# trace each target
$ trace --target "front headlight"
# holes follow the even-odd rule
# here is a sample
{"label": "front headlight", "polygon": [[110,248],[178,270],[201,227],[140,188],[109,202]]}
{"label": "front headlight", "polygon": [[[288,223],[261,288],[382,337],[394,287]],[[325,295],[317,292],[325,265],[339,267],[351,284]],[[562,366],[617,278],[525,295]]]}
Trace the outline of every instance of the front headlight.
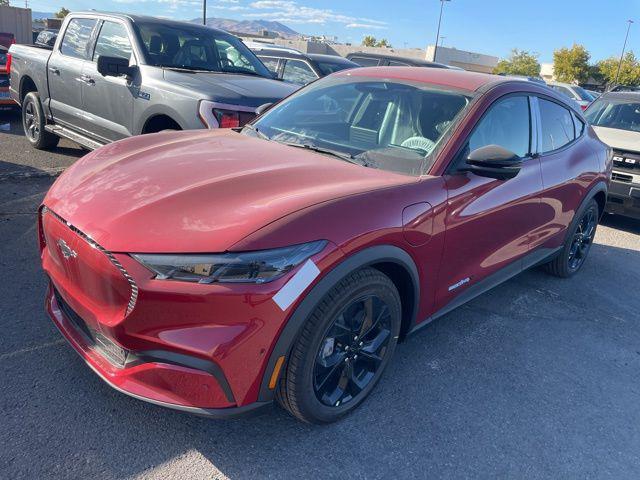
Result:
{"label": "front headlight", "polygon": [[321,251],[328,244],[324,239],[313,242],[268,250],[248,252],[215,254],[132,254],[132,257],[156,274],[155,278],[159,280],[174,280],[198,283],[265,283],[279,278],[313,255]]}

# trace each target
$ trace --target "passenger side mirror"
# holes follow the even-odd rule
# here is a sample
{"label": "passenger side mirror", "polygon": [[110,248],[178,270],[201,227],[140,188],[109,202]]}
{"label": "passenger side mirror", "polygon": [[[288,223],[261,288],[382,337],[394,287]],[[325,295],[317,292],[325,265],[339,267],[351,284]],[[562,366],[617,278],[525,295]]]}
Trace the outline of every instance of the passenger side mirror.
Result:
{"label": "passenger side mirror", "polygon": [[466,162],[466,166],[461,169],[464,171],[468,171],[483,177],[505,180],[515,177],[520,171],[522,164],[522,160],[517,154],[497,145],[488,145],[472,151],[467,158]]}
{"label": "passenger side mirror", "polygon": [[116,77],[120,76],[131,77],[134,71],[133,67],[129,67],[129,59],[119,58],[121,57],[99,56],[97,62],[97,71],[103,76],[112,76]]}
{"label": "passenger side mirror", "polygon": [[274,104],[275,103],[265,103],[256,108],[255,112],[256,116],[258,116],[264,113],[271,108]]}

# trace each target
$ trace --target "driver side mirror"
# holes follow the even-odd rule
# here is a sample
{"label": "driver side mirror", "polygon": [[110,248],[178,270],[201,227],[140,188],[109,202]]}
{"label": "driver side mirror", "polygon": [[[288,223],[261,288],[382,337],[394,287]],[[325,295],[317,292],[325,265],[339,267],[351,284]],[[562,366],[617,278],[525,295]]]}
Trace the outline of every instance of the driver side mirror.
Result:
{"label": "driver side mirror", "polygon": [[466,164],[461,170],[470,172],[483,177],[505,180],[513,178],[518,174],[522,166],[522,159],[515,153],[497,145],[488,145],[472,151],[467,158]]}
{"label": "driver side mirror", "polygon": [[112,76],[116,77],[120,76],[124,76],[128,78],[132,77],[136,67],[129,67],[129,59],[119,58],[121,57],[99,56],[97,62],[97,71],[103,76]]}
{"label": "driver side mirror", "polygon": [[275,103],[265,103],[256,108],[255,111],[256,116],[258,116],[264,113],[271,108],[274,104]]}

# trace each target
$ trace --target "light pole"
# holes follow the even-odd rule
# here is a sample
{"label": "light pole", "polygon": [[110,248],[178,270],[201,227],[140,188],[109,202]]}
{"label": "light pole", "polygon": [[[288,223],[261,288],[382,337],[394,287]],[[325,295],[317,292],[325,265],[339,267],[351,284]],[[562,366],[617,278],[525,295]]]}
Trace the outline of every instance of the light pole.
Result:
{"label": "light pole", "polygon": [[207,26],[206,25],[206,16],[207,0],[203,0],[203,25]]}
{"label": "light pole", "polygon": [[443,11],[443,8],[445,1],[452,1],[450,0],[440,0],[441,4],[437,30],[436,40],[434,50],[433,60],[435,63],[437,56],[438,43],[440,36],[440,30]]}
{"label": "light pole", "polygon": [[626,46],[628,39],[631,24],[635,22],[634,21],[630,19],[628,21],[627,19],[628,25],[628,26],[623,47],[620,58],[617,71],[615,82],[617,85],[620,72]]}

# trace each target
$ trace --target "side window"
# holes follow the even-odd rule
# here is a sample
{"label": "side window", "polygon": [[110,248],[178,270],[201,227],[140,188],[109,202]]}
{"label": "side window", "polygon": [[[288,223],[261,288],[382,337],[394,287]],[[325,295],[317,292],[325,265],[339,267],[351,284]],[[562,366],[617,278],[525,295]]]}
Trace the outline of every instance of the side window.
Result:
{"label": "side window", "polygon": [[354,62],[363,67],[367,67],[376,66],[379,64],[379,60],[377,58],[359,57],[351,57],[350,60]]}
{"label": "side window", "polygon": [[575,137],[573,120],[571,112],[567,109],[554,102],[539,98],[539,102],[541,122],[541,135],[542,145],[541,152],[543,153],[555,150],[573,141]]}
{"label": "side window", "polygon": [[264,57],[260,56],[258,57],[262,62],[271,72],[276,73],[277,73],[279,60],[278,58],[270,57]]}
{"label": "side window", "polygon": [[411,66],[408,64],[403,62],[391,60],[389,60],[388,63],[389,66]]}
{"label": "side window", "polygon": [[515,153],[522,158],[530,154],[530,117],[529,102],[527,96],[512,96],[499,100],[493,104],[487,114],[482,118],[469,138],[467,154],[478,148],[490,145],[498,145]]}
{"label": "side window", "polygon": [[130,59],[132,51],[131,45],[126,27],[120,23],[105,21],[102,26],[96,44],[93,57],[94,62],[100,56],[105,56],[116,57],[126,59]]}
{"label": "side window", "polygon": [[584,131],[585,127],[585,123],[579,118],[578,118],[576,114],[572,112],[572,116],[574,121],[575,131],[575,137],[577,138],[581,136]]}
{"label": "side window", "polygon": [[95,19],[81,18],[75,18],[70,21],[64,34],[60,49],[61,54],[77,58],[87,59],[89,55],[87,47],[93,30],[97,22]]}
{"label": "side window", "polygon": [[287,60],[283,72],[283,80],[297,84],[304,85],[317,79],[317,75],[312,70],[307,63],[299,60]]}

